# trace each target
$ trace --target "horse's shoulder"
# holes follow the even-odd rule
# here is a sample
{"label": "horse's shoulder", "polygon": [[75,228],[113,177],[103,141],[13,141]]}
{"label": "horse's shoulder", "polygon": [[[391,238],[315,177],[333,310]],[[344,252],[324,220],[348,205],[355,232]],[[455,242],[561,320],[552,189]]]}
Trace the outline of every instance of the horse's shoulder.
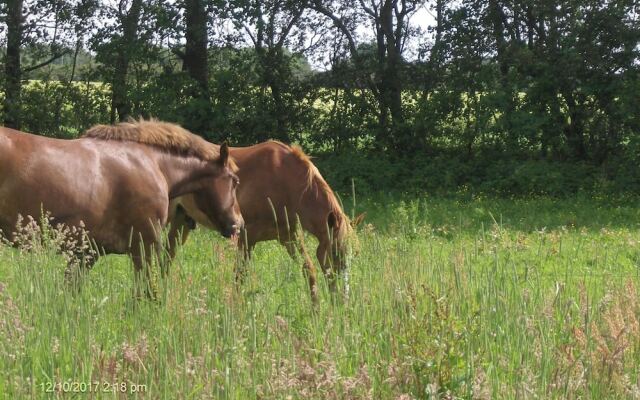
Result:
{"label": "horse's shoulder", "polygon": [[34,139],[38,139],[39,137],[35,135],[30,134],[13,129],[5,127],[0,127],[0,145],[5,146],[14,146],[18,145],[22,143],[31,143]]}
{"label": "horse's shoulder", "polygon": [[295,145],[288,145],[284,143],[274,140],[269,141],[265,142],[256,146],[261,146],[261,148],[269,151],[272,156],[276,156],[282,159],[289,158],[296,161],[300,161],[307,165],[311,163],[309,156],[305,154],[303,150],[299,146]]}
{"label": "horse's shoulder", "polygon": [[1,136],[5,136],[22,135],[28,135],[27,133],[16,130],[11,128],[5,127],[0,126],[0,132]]}
{"label": "horse's shoulder", "polygon": [[266,150],[272,152],[283,153],[287,153],[290,151],[290,147],[283,143],[275,140],[270,140],[265,142],[264,142],[257,145],[255,146],[260,150]]}
{"label": "horse's shoulder", "polygon": [[[286,145],[280,142],[270,140],[270,141],[263,142],[255,145],[243,148],[239,148],[240,151],[232,154],[237,160],[240,160],[239,167],[241,168],[248,163],[246,161],[251,161],[263,163],[265,162],[272,163],[278,163],[289,155],[291,154],[290,148]],[[242,160],[245,160],[244,164]]]}

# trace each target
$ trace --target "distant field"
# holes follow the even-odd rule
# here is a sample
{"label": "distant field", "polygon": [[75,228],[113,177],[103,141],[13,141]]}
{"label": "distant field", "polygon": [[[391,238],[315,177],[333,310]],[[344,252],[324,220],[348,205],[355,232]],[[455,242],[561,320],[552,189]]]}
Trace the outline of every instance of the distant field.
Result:
{"label": "distant field", "polygon": [[599,199],[533,200],[421,198],[403,200],[379,197],[357,204],[357,212],[368,211],[367,223],[359,232],[361,248],[350,273],[351,299],[332,303],[325,289],[317,313],[312,310],[299,262],[292,261],[283,249],[273,243],[259,245],[247,280],[238,293],[233,278],[234,256],[226,242],[212,233],[199,230],[181,251],[168,279],[160,282],[161,304],[132,300],[132,270],[126,257],[108,256],[95,265],[78,297],[64,290],[62,258],[46,249],[24,254],[0,245],[0,398],[148,398],[152,399],[251,398],[377,399],[444,398],[640,398],[640,207],[634,199],[616,202]]}

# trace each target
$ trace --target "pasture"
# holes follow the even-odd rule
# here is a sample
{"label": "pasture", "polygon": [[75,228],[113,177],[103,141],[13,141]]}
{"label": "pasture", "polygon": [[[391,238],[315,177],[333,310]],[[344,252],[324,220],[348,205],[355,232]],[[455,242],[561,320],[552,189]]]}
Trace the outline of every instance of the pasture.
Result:
{"label": "pasture", "polygon": [[[332,301],[321,278],[320,305],[313,312],[300,261],[293,261],[277,243],[259,243],[243,286],[237,291],[233,279],[234,254],[229,244],[216,233],[199,229],[181,250],[167,280],[156,276],[161,302],[133,301],[130,260],[123,256],[105,256],[94,266],[78,296],[65,289],[63,281],[64,260],[45,244],[25,253],[0,245],[0,398],[135,398],[154,399],[251,398],[376,399],[465,398],[640,398],[640,208],[635,199],[569,198],[561,200],[542,197],[525,200],[460,196],[452,198],[428,197],[406,199],[379,197],[358,201],[353,212],[367,211],[365,223],[359,229],[360,251],[350,269],[350,299]],[[354,207],[348,198],[344,207],[350,215]]]}

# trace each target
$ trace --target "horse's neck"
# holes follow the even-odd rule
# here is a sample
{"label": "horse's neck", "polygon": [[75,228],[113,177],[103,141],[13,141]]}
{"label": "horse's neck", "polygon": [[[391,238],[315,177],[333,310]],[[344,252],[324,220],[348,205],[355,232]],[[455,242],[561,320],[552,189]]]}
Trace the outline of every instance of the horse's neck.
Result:
{"label": "horse's neck", "polygon": [[172,199],[192,192],[196,190],[201,180],[209,176],[213,176],[215,172],[212,163],[193,157],[187,157],[169,154],[163,154],[158,161],[160,168],[166,179],[169,191],[169,198]]}

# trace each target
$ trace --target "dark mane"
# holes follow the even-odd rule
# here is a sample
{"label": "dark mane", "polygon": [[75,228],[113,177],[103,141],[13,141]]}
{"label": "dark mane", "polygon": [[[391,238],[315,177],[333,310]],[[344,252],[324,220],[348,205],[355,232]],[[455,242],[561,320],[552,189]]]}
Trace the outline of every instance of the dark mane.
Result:
{"label": "dark mane", "polygon": [[153,120],[140,120],[136,121],[122,122],[115,125],[97,125],[87,130],[81,137],[106,140],[130,141],[157,147],[171,152],[198,157],[204,160],[216,160],[219,156],[219,150],[215,145],[192,133],[178,125],[171,123]]}

